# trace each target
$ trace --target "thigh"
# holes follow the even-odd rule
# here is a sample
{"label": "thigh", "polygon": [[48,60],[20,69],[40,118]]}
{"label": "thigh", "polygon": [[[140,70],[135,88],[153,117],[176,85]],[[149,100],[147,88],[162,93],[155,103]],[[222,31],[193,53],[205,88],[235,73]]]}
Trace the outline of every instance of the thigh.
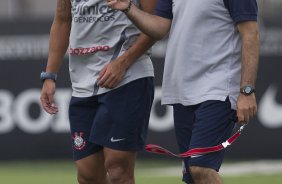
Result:
{"label": "thigh", "polygon": [[98,106],[97,101],[95,97],[81,98],[72,97],[69,107],[69,113],[70,127],[72,138],[72,142],[73,156],[74,160],[79,160],[84,158],[102,149],[102,147],[98,145],[96,145],[89,141],[89,137],[91,133],[91,128],[93,125],[93,121],[96,115],[96,113]]}
{"label": "thigh", "polygon": [[192,106],[184,106],[180,104],[175,104],[177,105],[173,105],[174,124],[175,128],[175,133],[177,142],[179,147],[179,151],[182,153],[188,151],[188,150],[190,146],[190,142],[192,134],[192,130],[194,122],[195,116],[194,111],[194,107]]}
{"label": "thigh", "polygon": [[[228,139],[231,134],[233,129],[235,125],[235,110],[231,110],[231,105],[229,100],[227,97],[226,101],[207,101],[199,105],[199,106],[195,112],[195,122],[193,128],[191,140],[189,149],[214,146],[220,144]],[[189,166],[197,166],[211,168],[218,171],[220,167],[223,160],[224,155],[224,151],[218,151],[220,152],[211,153],[204,155],[196,157],[191,157],[189,160]]]}
{"label": "thigh", "polygon": [[[179,151],[182,153],[188,151],[190,147],[190,143],[192,135],[193,128],[195,117],[195,110],[197,106],[196,105],[192,106],[184,106],[180,104],[175,104],[177,105],[173,105],[174,117],[174,122],[176,139],[179,147]],[[188,159],[184,159],[183,162],[183,171],[182,169],[183,175],[183,181],[187,182],[188,183],[193,183],[192,177],[189,171],[189,168]]]}
{"label": "thigh", "polygon": [[143,78],[131,82],[119,88],[102,95],[98,96],[99,102],[99,109],[97,110],[97,114],[94,121],[94,125],[92,128],[91,137],[91,141],[102,146],[117,150],[124,151],[138,151],[142,150],[144,146],[147,133],[150,113],[153,100],[154,92],[153,78]]}

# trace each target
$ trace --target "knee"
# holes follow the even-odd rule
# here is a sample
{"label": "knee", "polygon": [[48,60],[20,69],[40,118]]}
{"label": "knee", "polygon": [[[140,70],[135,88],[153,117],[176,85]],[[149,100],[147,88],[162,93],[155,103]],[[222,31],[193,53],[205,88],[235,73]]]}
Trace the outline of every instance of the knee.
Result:
{"label": "knee", "polygon": [[133,179],[133,174],[131,174],[129,166],[130,164],[125,160],[124,159],[110,158],[111,159],[106,159],[105,163],[105,167],[109,175],[109,177],[112,183],[128,183],[128,181]]}
{"label": "knee", "polygon": [[191,174],[193,177],[193,178],[197,179],[195,178],[200,178],[201,177],[203,173],[203,169],[199,167],[192,166],[191,168],[190,166],[190,170]]}
{"label": "knee", "polygon": [[106,176],[102,177],[100,176],[96,176],[93,171],[93,175],[87,175],[79,173],[78,172],[77,179],[78,183],[81,184],[99,184],[106,183]]}
{"label": "knee", "polygon": [[78,174],[77,179],[78,183],[81,184],[89,184],[94,183],[94,178],[85,176],[80,174]]}
{"label": "knee", "polygon": [[201,180],[204,176],[206,172],[205,168],[193,166],[192,166],[188,169],[190,169],[191,174],[193,178],[193,180],[197,181]]}
{"label": "knee", "polygon": [[190,169],[191,174],[193,179],[195,183],[221,183],[220,177],[219,177],[218,173],[214,169],[202,167],[195,166],[191,166]]}

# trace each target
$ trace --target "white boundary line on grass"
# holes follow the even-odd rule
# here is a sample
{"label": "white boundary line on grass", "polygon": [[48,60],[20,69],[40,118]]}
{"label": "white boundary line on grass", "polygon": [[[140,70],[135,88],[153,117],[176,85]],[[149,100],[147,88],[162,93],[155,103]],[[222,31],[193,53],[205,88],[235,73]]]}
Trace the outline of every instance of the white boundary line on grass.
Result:
{"label": "white boundary line on grass", "polygon": [[[282,160],[259,160],[261,161],[240,162],[223,164],[220,170],[220,175],[223,176],[240,176],[261,174],[265,175],[278,174],[282,174]],[[141,174],[146,177],[181,177],[182,170],[181,166],[177,167],[171,167],[153,168],[139,169],[137,173]]]}
{"label": "white boundary line on grass", "polygon": [[266,175],[273,174],[282,174],[282,161],[280,160],[261,160],[259,161],[244,162],[229,164],[224,164],[220,170],[220,174],[224,176],[240,176],[254,174],[252,175],[258,174],[262,174]]}

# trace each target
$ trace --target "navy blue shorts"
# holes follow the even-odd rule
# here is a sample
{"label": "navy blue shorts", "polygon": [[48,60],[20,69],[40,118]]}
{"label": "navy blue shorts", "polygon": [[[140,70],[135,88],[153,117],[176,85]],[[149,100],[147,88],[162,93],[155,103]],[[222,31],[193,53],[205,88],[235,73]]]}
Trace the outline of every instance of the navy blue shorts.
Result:
{"label": "navy blue shorts", "polygon": [[[175,130],[178,146],[179,144],[180,152],[182,153],[194,148],[211,147],[220,144],[225,141],[230,137],[235,125],[236,117],[236,111],[231,109],[231,105],[228,97],[226,101],[222,101],[212,100],[204,102],[203,103],[191,106],[184,106],[179,104],[173,105],[174,112],[174,116]],[[190,174],[189,170],[189,166],[196,166],[214,169],[214,170],[218,171],[222,163],[224,155],[224,150],[219,152],[211,153],[207,154],[197,157],[188,158],[183,160],[183,180],[187,183],[193,183],[193,180]]]}
{"label": "navy blue shorts", "polygon": [[73,154],[74,160],[78,160],[100,151],[104,147],[124,151],[139,151],[144,148],[145,140],[147,133],[150,113],[154,95],[154,83],[152,77],[149,77],[136,80],[107,93],[91,97],[82,98],[72,97],[69,108],[69,115],[73,146]]}

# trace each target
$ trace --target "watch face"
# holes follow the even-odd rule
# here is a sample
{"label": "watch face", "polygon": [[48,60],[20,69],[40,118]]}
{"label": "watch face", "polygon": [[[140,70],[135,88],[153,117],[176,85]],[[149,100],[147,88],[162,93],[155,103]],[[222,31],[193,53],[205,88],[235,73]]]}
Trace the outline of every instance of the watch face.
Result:
{"label": "watch face", "polygon": [[250,86],[246,86],[244,90],[246,94],[250,94],[252,90],[252,88]]}
{"label": "watch face", "polygon": [[255,90],[252,86],[248,85],[245,86],[241,88],[240,89],[240,93],[244,94],[244,95],[248,96],[255,92]]}

